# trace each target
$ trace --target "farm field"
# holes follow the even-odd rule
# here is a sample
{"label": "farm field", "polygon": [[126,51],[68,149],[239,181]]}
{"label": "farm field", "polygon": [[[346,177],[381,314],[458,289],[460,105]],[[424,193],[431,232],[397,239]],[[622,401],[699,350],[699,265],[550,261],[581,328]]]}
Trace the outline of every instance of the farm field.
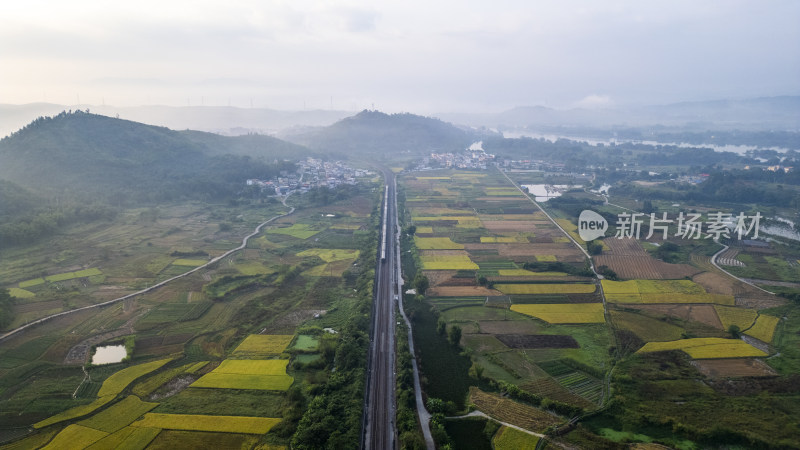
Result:
{"label": "farm field", "polygon": [[293,339],[294,335],[262,335],[250,334],[233,350],[232,355],[246,359],[266,358],[276,356],[280,354],[286,349]]}
{"label": "farm field", "polygon": [[641,303],[645,304],[652,303],[711,303],[725,305],[735,305],[735,299],[733,295],[713,294],[708,294],[702,286],[689,280],[640,280],[620,281],[602,280],[603,289],[609,302],[620,303]]}
{"label": "farm field", "polygon": [[506,450],[529,449],[535,448],[539,441],[539,437],[509,427],[503,426],[497,432],[491,440],[495,450]]}
{"label": "farm field", "polygon": [[275,418],[208,415],[159,414],[155,413],[147,413],[142,420],[134,422],[131,426],[140,427],[179,430],[255,434],[265,434],[282,419]]}
{"label": "farm field", "polygon": [[553,416],[536,408],[483,391],[475,387],[470,387],[470,402],[476,405],[477,409],[498,420],[512,424],[531,431],[540,432],[544,431],[548,427],[561,421]]}
{"label": "farm field", "polygon": [[549,323],[605,323],[603,305],[599,303],[588,303],[586,304],[532,304],[512,305],[511,310],[517,312],[544,320]]}
{"label": "farm field", "polygon": [[[218,442],[221,448],[255,448],[288,448],[294,432],[270,433],[271,427],[283,421],[293,431],[308,409],[308,392],[342,388],[353,400],[364,393],[352,383],[329,388],[328,379],[333,371],[355,379],[353,368],[334,365],[333,354],[339,354],[338,332],[357,316],[365,314],[370,290],[359,287],[370,282],[374,257],[375,237],[371,224],[374,202],[371,187],[355,187],[352,197],[325,205],[324,210],[304,204],[295,214],[275,221],[244,249],[217,263],[151,292],[110,306],[64,316],[0,344],[0,447],[9,442],[41,442],[37,448],[51,441],[50,448],[69,448],[68,440],[79,448],[183,448],[189,442],[200,448]],[[234,247],[267,215],[287,211],[281,204],[216,208],[208,205],[166,211],[153,223],[129,216],[130,224],[113,230],[97,226],[80,232],[98,237],[83,241],[87,246],[71,250],[68,238],[58,245],[64,255],[53,254],[47,261],[25,263],[32,271],[18,271],[9,279],[17,290],[21,280],[35,300],[16,305],[23,323],[41,313],[87,305],[95,298],[113,298],[179,274]],[[131,362],[87,367],[88,379],[79,366],[96,346],[124,341],[131,343]],[[323,352],[309,354],[305,365],[287,367],[293,352],[318,349],[317,327],[331,329]],[[357,442],[357,433],[336,424],[345,440]],[[306,273],[321,261],[326,264],[322,278]],[[348,406],[339,417],[361,416],[360,409]],[[88,261],[102,261],[99,270],[84,271]],[[220,222],[230,222],[230,231],[221,231]],[[23,431],[12,434],[5,429],[6,424]],[[72,438],[75,433],[86,435],[86,442]],[[35,251],[16,257],[37,258]],[[104,254],[96,248],[92,244],[110,248]],[[0,268],[12,269],[2,257]],[[349,351],[361,352],[360,342]],[[48,280],[44,274],[62,274]],[[312,331],[298,336],[300,328]],[[350,277],[339,276],[347,269]],[[64,263],[52,263],[61,256]]]}
{"label": "farm field", "polygon": [[592,284],[498,284],[494,286],[505,294],[513,294],[517,295],[532,294],[586,294],[595,292],[596,286]]}
{"label": "farm field", "polygon": [[708,338],[691,338],[665,342],[650,342],[637,351],[643,353],[671,350],[681,350],[688,354],[691,358],[696,359],[734,358],[753,357],[766,357],[766,353],[738,339]]}

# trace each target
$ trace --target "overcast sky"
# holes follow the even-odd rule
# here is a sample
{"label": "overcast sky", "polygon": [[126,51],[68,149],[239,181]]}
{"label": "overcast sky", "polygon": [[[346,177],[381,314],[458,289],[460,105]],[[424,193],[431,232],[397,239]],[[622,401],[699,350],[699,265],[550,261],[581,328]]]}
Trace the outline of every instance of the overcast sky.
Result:
{"label": "overcast sky", "polygon": [[48,102],[66,104],[148,105],[225,105],[299,110],[305,108],[356,110],[367,108],[424,113],[463,111],[499,111],[519,105],[545,105],[559,108],[663,103],[724,98],[800,94],[800,1],[603,1],[407,0],[400,2],[355,1],[173,0],[99,1],[79,0],[0,1],[0,103]]}

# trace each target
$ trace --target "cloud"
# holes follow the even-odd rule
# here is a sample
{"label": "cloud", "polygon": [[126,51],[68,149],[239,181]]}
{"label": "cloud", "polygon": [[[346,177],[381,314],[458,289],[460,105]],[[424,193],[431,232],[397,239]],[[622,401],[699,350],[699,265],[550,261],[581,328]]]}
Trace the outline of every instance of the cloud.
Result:
{"label": "cloud", "polygon": [[585,97],[579,101],[575,102],[573,106],[577,108],[592,109],[598,109],[607,108],[614,105],[609,95],[603,95],[593,94]]}

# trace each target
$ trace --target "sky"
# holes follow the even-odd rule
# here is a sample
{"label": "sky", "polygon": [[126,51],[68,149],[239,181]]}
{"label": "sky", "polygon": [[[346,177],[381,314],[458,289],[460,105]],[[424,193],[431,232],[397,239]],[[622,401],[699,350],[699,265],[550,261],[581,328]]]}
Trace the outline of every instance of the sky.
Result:
{"label": "sky", "polygon": [[359,110],[367,108],[393,112],[498,112],[517,106],[542,105],[557,108],[597,108],[702,100],[800,94],[800,2],[792,0],[659,1],[423,0],[390,1],[140,0],[129,2],[78,0],[0,1],[0,103],[19,104],[38,102],[124,106],[155,105],[205,105],[268,108],[290,110],[317,109]]}

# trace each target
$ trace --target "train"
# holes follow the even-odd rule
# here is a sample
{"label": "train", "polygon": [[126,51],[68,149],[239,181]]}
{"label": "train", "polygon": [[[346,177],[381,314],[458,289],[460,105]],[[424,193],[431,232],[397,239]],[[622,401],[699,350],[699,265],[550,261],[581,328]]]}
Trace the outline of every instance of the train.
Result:
{"label": "train", "polygon": [[382,222],[382,230],[381,237],[382,235],[381,252],[381,261],[385,262],[386,258],[387,248],[387,232],[388,212],[389,190],[388,186],[385,187],[384,204]]}

